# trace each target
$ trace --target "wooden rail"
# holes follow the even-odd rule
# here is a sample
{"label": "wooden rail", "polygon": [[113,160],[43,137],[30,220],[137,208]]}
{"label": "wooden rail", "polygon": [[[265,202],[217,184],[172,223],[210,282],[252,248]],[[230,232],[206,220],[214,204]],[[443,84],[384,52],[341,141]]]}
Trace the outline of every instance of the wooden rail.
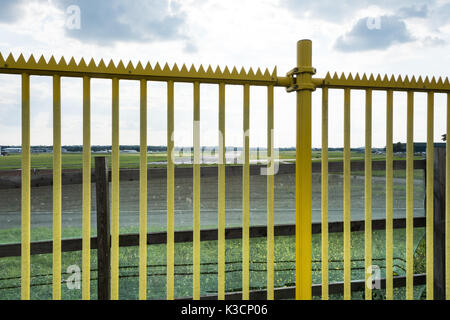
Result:
{"label": "wooden rail", "polygon": [[[21,255],[21,246],[19,242],[14,244],[6,244],[0,245],[0,258],[11,257],[17,257]],[[39,241],[31,243],[31,255],[46,254],[52,253],[52,241]],[[62,239],[62,252],[82,251],[82,239]],[[122,234],[119,238],[119,243],[120,247],[139,246],[139,234]],[[156,233],[148,233],[147,240],[147,244],[165,244],[167,239],[166,231]],[[295,225],[277,225],[275,228],[275,236],[290,236],[295,235]],[[175,243],[192,242],[193,237],[193,233],[190,229],[189,231],[175,231]],[[267,233],[267,226],[254,226],[250,228],[250,238],[266,237]],[[218,230],[216,229],[201,230],[201,241],[212,241],[217,240]],[[242,239],[242,227],[235,228],[226,228],[225,235],[226,239]],[[338,233],[343,231],[343,222],[329,222],[329,233]],[[364,231],[364,221],[351,221],[351,231]],[[383,230],[385,227],[385,220],[372,220],[372,230]],[[414,227],[424,227],[426,223],[425,217],[416,217],[414,220]],[[406,222],[405,218],[394,219],[394,228],[405,228]],[[321,223],[312,223],[312,233],[317,234],[321,232]],[[91,249],[97,249],[97,237],[91,237]]]}

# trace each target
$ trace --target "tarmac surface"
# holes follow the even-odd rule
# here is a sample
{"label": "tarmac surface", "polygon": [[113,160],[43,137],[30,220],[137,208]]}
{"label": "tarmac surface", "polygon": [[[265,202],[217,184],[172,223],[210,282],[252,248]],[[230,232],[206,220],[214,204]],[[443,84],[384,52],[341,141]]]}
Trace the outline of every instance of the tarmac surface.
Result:
{"label": "tarmac surface", "polygon": [[[295,224],[295,174],[276,174],[274,191],[275,197],[275,224]],[[163,230],[166,226],[166,178],[149,178],[148,187],[148,228]],[[192,177],[179,177],[175,176],[175,229],[186,229],[192,226]],[[139,181],[120,181],[120,227],[139,226]],[[62,227],[82,227],[82,185],[62,185]],[[52,227],[52,186],[31,188],[31,227]],[[203,176],[201,180],[201,228],[217,228],[217,189],[218,179],[214,176]],[[21,189],[1,189],[0,194],[0,229],[21,228]],[[250,179],[250,225],[266,225],[267,218],[266,176],[252,175]],[[226,176],[226,225],[229,227],[242,225],[242,177],[238,175]],[[329,221],[343,221],[343,181],[342,174],[329,174]],[[364,220],[364,177],[354,175],[351,179],[351,220]],[[373,219],[385,219],[385,179],[381,177],[373,177],[373,204],[372,213]],[[406,197],[405,179],[394,178],[394,218],[405,217]],[[313,174],[312,222],[321,222],[321,191],[320,174]],[[424,200],[425,190],[423,179],[414,180],[414,216],[424,216]],[[92,184],[92,228],[96,227],[95,192],[95,184]]]}

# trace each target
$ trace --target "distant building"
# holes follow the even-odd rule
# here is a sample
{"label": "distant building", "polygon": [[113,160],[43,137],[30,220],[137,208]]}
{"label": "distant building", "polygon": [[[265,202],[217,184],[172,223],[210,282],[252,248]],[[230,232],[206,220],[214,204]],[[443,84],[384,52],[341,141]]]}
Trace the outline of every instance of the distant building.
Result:
{"label": "distant building", "polygon": [[21,148],[16,148],[10,147],[12,148],[3,148],[2,150],[2,154],[6,155],[11,154],[19,154],[23,151],[22,150]]}

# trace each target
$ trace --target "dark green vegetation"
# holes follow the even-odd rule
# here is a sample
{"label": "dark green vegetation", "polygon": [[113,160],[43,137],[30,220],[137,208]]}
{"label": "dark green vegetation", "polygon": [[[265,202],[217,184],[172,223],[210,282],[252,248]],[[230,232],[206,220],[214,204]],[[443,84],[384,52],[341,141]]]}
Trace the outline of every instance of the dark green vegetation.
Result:
{"label": "dark green vegetation", "polygon": [[[295,236],[284,236],[275,238],[275,287],[291,286],[295,284]],[[166,292],[166,245],[149,245],[148,250],[148,299],[164,299]],[[138,277],[139,247],[134,247],[120,248],[120,299],[138,299]],[[180,243],[175,245],[175,297],[192,296],[192,243]],[[52,255],[32,255],[31,262],[32,280],[31,299],[51,299],[52,285]],[[206,241],[201,244],[201,295],[214,294],[217,290],[217,241]],[[0,299],[20,299],[20,257],[0,259],[0,267],[2,274],[0,281]],[[250,277],[251,289],[265,288],[266,282],[266,238],[255,238],[250,241],[251,250]],[[241,291],[241,240],[228,240],[226,246],[226,288],[228,292]],[[329,237],[329,282],[343,281],[343,238],[341,233],[331,233]],[[352,279],[364,279],[364,232],[352,232]],[[394,275],[405,275],[405,229],[395,229],[394,234]],[[373,231],[373,263],[381,268],[381,277],[385,277],[385,231]],[[421,273],[425,271],[424,246],[424,228],[415,228],[414,233],[414,273]],[[321,283],[321,238],[319,233],[313,236],[313,283]],[[69,252],[62,255],[63,280],[70,276],[65,272],[70,265],[81,265],[81,252]],[[96,291],[97,265],[96,250],[91,250],[91,298],[96,300]],[[0,234],[0,242],[18,242],[20,235],[20,230],[3,230]],[[81,299],[81,290],[70,290],[62,283],[63,299]],[[405,288],[394,289],[396,299],[405,299]],[[415,299],[419,299],[423,293],[424,286],[417,286],[414,291]],[[78,236],[79,230],[69,229],[64,231],[65,237]],[[46,237],[42,234],[50,230],[41,229],[32,231],[38,238]],[[364,292],[353,292],[353,299],[364,299]],[[375,290],[375,297],[384,298],[384,290]],[[132,228],[121,229],[121,233],[136,232]],[[332,295],[331,299],[342,299],[342,295]]]}

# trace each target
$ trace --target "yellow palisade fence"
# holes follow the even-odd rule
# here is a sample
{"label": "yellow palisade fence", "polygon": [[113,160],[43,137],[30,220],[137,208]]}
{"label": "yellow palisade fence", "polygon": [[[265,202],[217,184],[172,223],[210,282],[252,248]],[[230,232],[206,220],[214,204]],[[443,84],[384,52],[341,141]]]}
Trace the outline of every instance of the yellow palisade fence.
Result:
{"label": "yellow palisade fence", "polygon": [[[315,125],[321,125],[322,140],[321,181],[321,298],[327,300],[330,294],[329,269],[329,175],[329,123],[330,119],[329,90],[343,90],[344,121],[343,126],[344,149],[343,166],[343,287],[344,299],[352,299],[351,147],[351,121],[352,91],[361,89],[365,94],[364,217],[365,282],[369,282],[373,262],[372,215],[372,126],[373,114],[377,111],[373,105],[373,92],[386,92],[386,122],[385,222],[386,300],[394,300],[394,195],[393,180],[394,160],[393,145],[395,92],[406,92],[407,98],[406,130],[406,299],[413,299],[414,281],[413,249],[414,215],[414,130],[415,92],[427,92],[426,200],[426,299],[434,299],[434,242],[433,198],[434,194],[434,135],[435,93],[447,94],[447,133],[450,128],[450,84],[448,78],[430,79],[359,74],[326,75],[322,78],[314,77],[316,71],[312,63],[312,41],[303,39],[297,43],[297,65],[284,76],[278,76],[276,67],[270,73],[268,69],[220,68],[152,64],[94,61],[61,60],[19,56],[16,60],[11,54],[5,58],[0,53],[0,73],[21,75],[22,113],[21,276],[21,299],[30,299],[31,232],[30,179],[30,76],[50,76],[53,80],[53,300],[61,299],[62,272],[61,267],[62,244],[61,233],[62,210],[61,105],[61,77],[80,77],[83,82],[82,260],[82,299],[89,300],[91,296],[91,78],[111,79],[112,89],[112,108],[111,229],[111,299],[119,299],[120,262],[119,195],[120,186],[119,139],[119,80],[139,80],[140,88],[139,240],[139,299],[145,300],[152,289],[147,286],[148,213],[147,184],[148,81],[164,81],[167,85],[167,168],[166,299],[175,299],[175,167],[174,157],[175,103],[175,82],[191,83],[193,87],[193,230],[192,298],[198,300],[202,297],[201,278],[201,139],[201,85],[206,83],[218,85],[218,123],[217,260],[217,299],[226,299],[226,151],[225,136],[226,102],[225,92],[228,85],[242,86],[243,109],[242,229],[242,299],[251,299],[250,190],[250,93],[253,86],[267,87],[267,196],[266,200],[267,226],[267,299],[271,300],[277,298],[275,248],[276,218],[274,186],[275,164],[274,142],[275,88],[280,87],[296,94],[295,253],[295,299],[312,300],[312,131]],[[446,143],[445,244],[445,257],[450,255],[450,145],[448,139]],[[321,124],[312,123],[312,94],[317,89],[322,89]],[[450,262],[446,258],[446,298],[450,300]],[[365,285],[365,299],[372,299],[372,287]]]}

